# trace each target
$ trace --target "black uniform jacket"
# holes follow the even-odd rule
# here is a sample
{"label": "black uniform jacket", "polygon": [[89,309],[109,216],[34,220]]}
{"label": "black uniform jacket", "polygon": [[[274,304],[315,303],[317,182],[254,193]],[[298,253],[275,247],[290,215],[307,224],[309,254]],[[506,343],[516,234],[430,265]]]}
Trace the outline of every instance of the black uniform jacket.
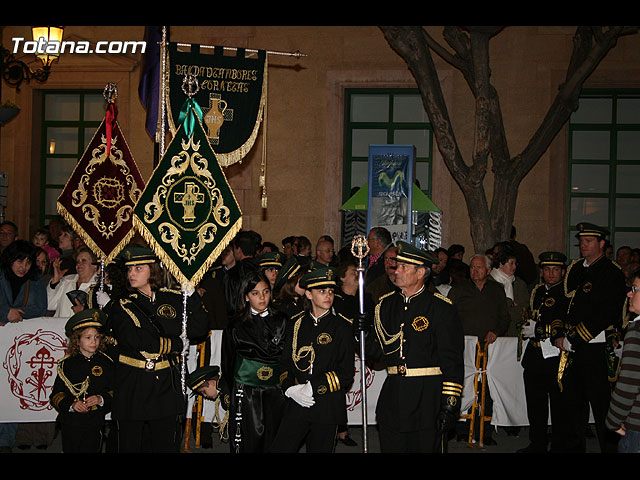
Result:
{"label": "black uniform jacket", "polygon": [[[287,323],[286,343],[281,362],[283,371],[282,378],[283,391],[296,384],[311,382],[315,404],[307,410],[313,422],[327,424],[347,424],[346,393],[353,383],[355,367],[355,347],[351,321],[338,313],[332,308],[315,321],[309,312],[301,312]],[[297,404],[290,400],[289,407],[298,408]]]}
{"label": "black uniform jacket", "polygon": [[618,328],[621,322],[623,306],[626,298],[626,288],[624,275],[619,266],[603,256],[585,268],[583,259],[574,260],[569,266],[565,278],[565,293],[570,299],[567,317],[568,337],[574,349],[578,348],[593,339],[601,332],[611,326]]}
{"label": "black uniform jacket", "polygon": [[[524,354],[521,365],[525,368],[535,368],[542,358],[542,354],[539,343],[548,338],[553,342],[564,335],[565,318],[567,311],[569,300],[566,296],[564,290],[563,281],[559,282],[549,286],[543,283],[537,284],[533,289],[530,296],[530,308],[533,319],[536,323],[535,328],[535,336],[530,339]],[[557,361],[557,357],[553,357],[549,360]]]}
{"label": "black uniform jacket", "polygon": [[398,290],[383,296],[375,309],[374,327],[375,335],[369,332],[366,342],[367,356],[375,361],[384,361],[388,367],[404,366],[408,369],[439,367],[441,374],[417,376],[388,374],[379,396],[376,412],[378,422],[387,424],[400,431],[414,431],[418,429],[435,427],[435,417],[443,400],[453,396],[455,401],[460,401],[464,376],[464,336],[460,319],[450,299],[422,288],[420,292],[408,297]]}
{"label": "black uniform jacket", "polygon": [[[181,384],[181,369],[180,365],[183,343],[181,339],[183,311],[183,296],[178,290],[160,289],[153,300],[139,291],[131,293],[114,305],[110,316],[112,330],[118,345],[119,357],[116,370],[115,394],[113,409],[113,418],[119,420],[146,420],[184,414],[186,406]],[[206,314],[198,294],[193,294],[187,300],[187,338],[192,339],[202,339],[208,334],[208,323]]]}
{"label": "black uniform jacket", "polygon": [[[285,331],[287,320],[286,316],[280,311],[269,309],[267,316],[251,315],[251,319],[244,321],[235,320],[223,333],[221,364],[221,375],[219,386],[222,396],[224,408],[228,409],[231,401],[230,396],[233,392],[235,380],[253,386],[271,386],[279,383],[280,371],[280,359],[285,343]],[[240,378],[236,379],[236,373],[245,359],[260,367],[254,378],[250,377],[245,382]]]}
{"label": "black uniform jacket", "polygon": [[[81,354],[63,357],[58,363],[58,373],[50,397],[50,401],[53,407],[59,412],[58,419],[62,424],[79,425],[100,425],[104,423],[105,414],[110,411],[113,399],[114,365],[113,360],[103,353],[97,352],[89,358]],[[103,405],[94,407],[85,413],[79,413],[71,410],[71,406],[76,399],[83,400],[94,395],[100,395],[103,399]]]}

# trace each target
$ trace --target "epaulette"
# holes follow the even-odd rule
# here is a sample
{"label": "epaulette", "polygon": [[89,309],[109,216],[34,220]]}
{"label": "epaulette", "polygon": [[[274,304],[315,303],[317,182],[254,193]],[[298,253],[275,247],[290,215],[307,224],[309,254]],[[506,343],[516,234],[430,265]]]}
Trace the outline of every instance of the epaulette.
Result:
{"label": "epaulette", "polygon": [[392,291],[382,295],[378,300],[378,304],[382,302],[382,300],[389,296],[394,294],[395,292],[396,294],[395,290]]}
{"label": "epaulette", "polygon": [[293,320],[305,314],[306,313],[303,309],[303,311],[297,313],[292,316],[291,319]]}
{"label": "epaulette", "polygon": [[341,317],[345,320],[351,324],[353,324],[353,319],[351,319],[345,316],[341,313],[338,313],[338,316]]}
{"label": "epaulette", "polygon": [[612,260],[611,259],[611,263],[617,267],[622,271],[623,271],[622,265],[621,267],[616,261]]}
{"label": "epaulette", "polygon": [[159,290],[159,291],[173,293],[181,295],[182,293],[182,291],[181,290],[173,289],[166,287],[161,287]]}
{"label": "epaulette", "polygon": [[580,259],[573,260],[569,266],[567,267],[566,272],[564,278],[564,287],[565,295],[570,298],[574,297],[575,291],[576,290],[569,291],[568,288],[568,284],[569,274],[574,265],[578,263],[579,262],[584,261],[584,258],[578,258]]}
{"label": "epaulette", "polygon": [[104,352],[97,352],[99,353],[106,357],[108,359],[113,363],[114,362],[112,358]]}
{"label": "epaulette", "polygon": [[452,305],[453,304],[452,300],[438,292],[434,292],[433,295],[438,298]]}
{"label": "epaulette", "polygon": [[544,283],[540,283],[533,287],[533,288],[530,295],[530,308],[532,311],[535,310],[533,302],[534,302],[534,298],[537,291]]}
{"label": "epaulette", "polygon": [[58,360],[57,362],[59,365],[61,364],[67,359],[71,357],[72,356],[68,354]]}

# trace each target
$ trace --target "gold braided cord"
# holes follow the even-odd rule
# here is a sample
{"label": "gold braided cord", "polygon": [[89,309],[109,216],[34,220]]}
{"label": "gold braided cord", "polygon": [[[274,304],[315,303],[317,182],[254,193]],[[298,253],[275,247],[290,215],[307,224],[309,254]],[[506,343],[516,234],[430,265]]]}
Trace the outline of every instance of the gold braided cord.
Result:
{"label": "gold braided cord", "polygon": [[221,404],[220,393],[216,398],[214,406],[215,416],[218,427],[219,435],[221,440],[226,441],[229,437],[228,432],[229,424],[228,426],[229,415],[229,411],[225,409],[225,414],[223,419],[220,418],[219,413],[219,408]]}
{"label": "gold braided cord", "polygon": [[85,380],[81,383],[74,384],[68,379],[64,373],[63,366],[62,367],[63,362],[59,362],[57,370],[58,376],[60,378],[77,401],[82,396],[86,395],[89,385],[89,377],[87,376]]}
{"label": "gold braided cord", "polygon": [[263,127],[262,156],[260,184],[262,191],[261,205],[263,209],[267,208],[266,172],[267,148],[267,99],[268,93],[267,88],[268,82],[267,78],[268,74],[268,55],[265,58],[265,65],[263,77],[263,91],[262,100],[264,107]]}
{"label": "gold braided cord", "polygon": [[570,292],[568,290],[568,282],[569,274],[574,265],[583,259],[577,259],[579,260],[574,260],[567,268],[564,278],[564,283],[563,281],[564,287],[565,295],[570,298],[572,298],[575,294],[575,289]]}
{"label": "gold braided cord", "polygon": [[562,378],[565,370],[568,364],[569,356],[569,352],[565,351],[561,351],[560,360],[558,369],[557,380],[559,388],[561,392],[563,391]]}
{"label": "gold braided cord", "polygon": [[384,345],[389,345],[399,340],[399,344],[397,348],[391,351],[384,353],[388,354],[393,353],[401,348],[403,340],[404,333],[402,329],[403,323],[400,329],[395,335],[391,335],[387,333],[382,324],[380,317],[380,308],[382,304],[382,301],[380,301],[375,308],[374,324],[376,333],[379,340],[384,349]]}
{"label": "gold braided cord", "polygon": [[[299,370],[303,372],[310,370],[315,360],[315,351],[312,343],[307,346],[301,347],[298,351],[297,346],[297,342],[299,329],[304,315],[303,315],[295,322],[293,332],[292,357],[293,362],[296,367]],[[309,365],[307,368],[303,369],[298,366],[298,361],[306,357],[309,356]]]}
{"label": "gold braided cord", "polygon": [[537,291],[543,284],[541,283],[534,287],[530,295],[530,309],[535,316],[536,309],[534,303],[535,296]]}

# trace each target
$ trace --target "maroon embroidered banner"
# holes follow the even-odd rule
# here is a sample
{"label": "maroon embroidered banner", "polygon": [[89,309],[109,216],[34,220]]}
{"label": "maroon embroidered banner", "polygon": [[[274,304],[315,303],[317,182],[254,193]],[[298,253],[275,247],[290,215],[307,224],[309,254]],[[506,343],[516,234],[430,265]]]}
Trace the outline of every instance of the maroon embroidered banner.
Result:
{"label": "maroon embroidered banner", "polygon": [[117,110],[114,104],[110,103],[102,123],[96,132],[65,186],[57,201],[57,210],[96,255],[107,263],[111,260],[124,248],[135,233],[132,222],[133,210],[144,188],[144,182],[117,122]]}

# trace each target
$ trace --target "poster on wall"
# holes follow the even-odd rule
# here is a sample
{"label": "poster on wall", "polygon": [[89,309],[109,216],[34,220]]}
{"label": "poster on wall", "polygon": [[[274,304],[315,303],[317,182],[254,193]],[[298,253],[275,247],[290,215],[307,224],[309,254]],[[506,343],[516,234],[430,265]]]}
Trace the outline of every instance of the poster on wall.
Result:
{"label": "poster on wall", "polygon": [[414,177],[415,147],[411,145],[369,145],[368,208],[367,231],[374,227],[384,227],[391,233],[393,242],[404,241],[411,243],[411,212]]}

